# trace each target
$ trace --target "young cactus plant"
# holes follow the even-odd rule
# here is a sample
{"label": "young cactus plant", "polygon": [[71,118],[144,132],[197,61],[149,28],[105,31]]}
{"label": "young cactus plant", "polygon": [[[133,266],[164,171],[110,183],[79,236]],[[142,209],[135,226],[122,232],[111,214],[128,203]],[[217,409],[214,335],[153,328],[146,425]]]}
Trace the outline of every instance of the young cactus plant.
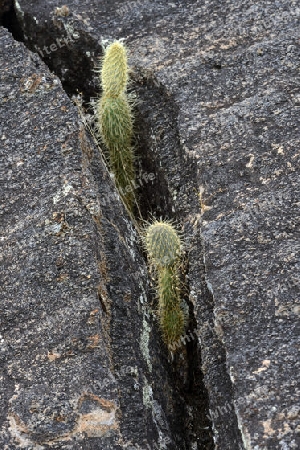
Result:
{"label": "young cactus plant", "polygon": [[106,48],[100,76],[103,93],[97,104],[98,128],[103,142],[108,150],[110,168],[114,174],[116,185],[124,202],[129,210],[132,211],[135,197],[133,192],[134,178],[134,154],[132,144],[133,128],[132,109],[126,93],[128,78],[128,71],[126,49],[121,42],[115,41]]}
{"label": "young cactus plant", "polygon": [[163,339],[167,346],[170,347],[181,338],[184,332],[185,322],[185,318],[184,313],[181,307],[180,290],[180,283],[178,275],[181,252],[181,240],[176,230],[170,223],[162,221],[156,221],[148,227],[145,234],[145,244],[148,256],[151,262],[155,266],[157,273],[157,287],[159,304],[158,309],[158,313]]}
{"label": "young cactus plant", "polygon": [[128,74],[127,57],[126,50],[124,46],[121,42],[115,41],[106,48],[101,71],[101,80],[102,88],[106,95],[110,97],[117,97],[126,91],[128,79]]}

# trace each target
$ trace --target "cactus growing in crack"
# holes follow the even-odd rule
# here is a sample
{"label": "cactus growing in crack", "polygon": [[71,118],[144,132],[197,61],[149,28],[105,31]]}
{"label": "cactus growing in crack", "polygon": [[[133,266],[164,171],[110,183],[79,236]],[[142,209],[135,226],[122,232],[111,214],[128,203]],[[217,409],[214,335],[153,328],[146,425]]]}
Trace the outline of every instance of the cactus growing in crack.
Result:
{"label": "cactus growing in crack", "polygon": [[135,198],[133,189],[134,181],[134,154],[132,144],[133,128],[132,109],[126,93],[128,78],[128,71],[126,51],[124,46],[121,42],[115,41],[106,48],[101,71],[101,82],[103,93],[97,104],[98,126],[101,138],[108,150],[110,167],[114,175],[116,184],[122,198],[129,211],[132,211]]}
{"label": "cactus growing in crack", "polygon": [[181,240],[176,230],[170,223],[163,221],[156,221],[147,228],[144,239],[147,252],[149,259],[155,267],[157,272],[157,288],[159,304],[158,309],[158,313],[160,325],[164,342],[170,347],[173,343],[178,341],[184,332],[185,322],[184,312],[181,307],[180,290],[180,281],[178,276],[182,244]]}
{"label": "cactus growing in crack", "polygon": [[106,48],[101,71],[101,80],[102,88],[106,95],[110,97],[117,97],[126,91],[128,79],[128,74],[127,57],[126,50],[124,46],[121,42],[115,41]]}

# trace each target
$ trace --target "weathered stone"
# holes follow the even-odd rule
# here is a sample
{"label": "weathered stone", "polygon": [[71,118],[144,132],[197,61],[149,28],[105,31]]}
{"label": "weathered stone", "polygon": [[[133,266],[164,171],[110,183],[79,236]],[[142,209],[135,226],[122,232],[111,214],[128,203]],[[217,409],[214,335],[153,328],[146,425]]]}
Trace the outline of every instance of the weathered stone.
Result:
{"label": "weathered stone", "polygon": [[0,378],[0,446],[4,449],[121,449],[176,448],[185,446],[182,421],[179,415],[182,398],[174,389],[171,372],[166,361],[166,352],[157,333],[149,333],[156,326],[149,302],[148,276],[137,233],[125,211],[97,148],[87,136],[76,109],[64,92],[60,82],[47,68],[37,55],[31,53],[5,30],[0,27],[0,107],[1,177],[3,181],[1,208],[1,255],[3,270],[1,277]]}
{"label": "weathered stone", "polygon": [[[190,297],[197,320],[195,325],[201,341],[202,368],[210,402],[210,416],[213,424],[216,449],[295,449],[300,447],[299,386],[299,152],[299,9],[296,1],[259,2],[251,0],[225,1],[150,2],[90,1],[85,4],[74,1],[68,3],[69,15],[58,14],[55,2],[30,2],[18,1],[17,13],[28,45],[33,49],[38,45],[40,54],[60,77],[67,91],[82,90],[87,97],[95,94],[96,82],[92,69],[100,52],[100,38],[125,38],[130,51],[134,86],[143,102],[138,106],[137,125],[140,141],[142,167],[155,170],[156,178],[152,186],[143,186],[143,211],[152,207],[158,212],[171,215],[183,223],[189,259],[188,269]],[[69,31],[75,41],[47,53],[51,45]]]}

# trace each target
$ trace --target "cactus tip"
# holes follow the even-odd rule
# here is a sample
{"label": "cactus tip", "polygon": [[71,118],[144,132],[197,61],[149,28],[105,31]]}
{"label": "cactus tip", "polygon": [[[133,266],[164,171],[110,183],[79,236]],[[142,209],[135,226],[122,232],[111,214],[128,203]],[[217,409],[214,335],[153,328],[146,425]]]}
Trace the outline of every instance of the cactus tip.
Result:
{"label": "cactus tip", "polygon": [[128,77],[127,54],[125,46],[119,41],[115,41],[108,46],[105,51],[101,72],[101,82],[103,90],[105,94],[111,97],[118,97],[122,93],[124,93],[127,87]]}
{"label": "cactus tip", "polygon": [[146,233],[145,238],[145,242],[146,248],[148,255],[154,264],[158,266],[163,266],[163,267],[174,264],[178,258],[180,254],[181,248],[181,240],[178,233],[173,225],[165,221],[156,221],[148,227]]}

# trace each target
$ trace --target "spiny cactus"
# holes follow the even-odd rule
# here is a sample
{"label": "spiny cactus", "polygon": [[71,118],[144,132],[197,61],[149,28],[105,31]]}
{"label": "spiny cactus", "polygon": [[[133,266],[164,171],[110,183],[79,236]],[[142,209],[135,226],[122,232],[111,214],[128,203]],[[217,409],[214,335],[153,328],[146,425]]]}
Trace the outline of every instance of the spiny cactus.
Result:
{"label": "spiny cactus", "polygon": [[127,207],[131,210],[134,199],[132,184],[135,175],[134,166],[134,157],[131,145],[132,133],[132,119],[130,106],[125,95],[121,94],[120,96],[115,98],[104,95],[101,99],[98,106],[98,112],[100,132],[104,143],[109,151],[109,159],[110,167],[115,176],[116,185]]}
{"label": "spiny cactus", "polygon": [[184,334],[184,327],[185,325],[183,312],[179,305],[175,304],[172,308],[160,307],[158,311],[160,321],[160,325],[164,341],[167,346],[171,348],[176,343],[177,343]]}
{"label": "spiny cactus", "polygon": [[102,139],[108,150],[110,168],[114,174],[117,187],[124,202],[130,211],[132,210],[135,197],[133,192],[134,178],[134,154],[132,146],[133,126],[132,112],[131,105],[126,95],[126,91],[128,78],[128,72],[126,50],[124,46],[121,42],[115,41],[106,48],[101,71],[101,82],[103,93],[97,104],[98,128]]}
{"label": "spiny cactus", "polygon": [[161,267],[158,270],[158,285],[159,305],[158,312],[160,321],[160,325],[164,340],[167,345],[171,345],[175,342],[179,340],[184,331],[184,325],[185,323],[184,314],[181,308],[179,282],[177,271],[177,268],[174,264],[173,266]]}
{"label": "spiny cactus", "polygon": [[107,47],[104,55],[101,73],[101,80],[102,88],[106,95],[110,97],[118,97],[120,94],[125,92],[126,90],[128,79],[128,74],[127,59],[126,50],[124,46],[121,42],[115,41]]}
{"label": "spiny cactus", "polygon": [[147,230],[145,242],[148,255],[152,261],[156,266],[166,266],[174,263],[178,257],[180,252],[181,242],[177,232],[173,226],[170,223],[161,221],[155,221]]}
{"label": "spiny cactus", "polygon": [[132,121],[131,108],[124,93],[118,97],[112,97],[105,95],[103,95],[99,103],[99,112],[101,115],[100,128],[103,139],[107,147],[119,147],[121,151],[122,147],[126,148],[130,147],[133,129]]}
{"label": "spiny cactus", "polygon": [[159,303],[158,312],[160,324],[164,342],[171,347],[173,343],[178,341],[184,332],[185,322],[184,312],[181,307],[180,292],[180,283],[178,273],[180,261],[181,245],[181,240],[176,230],[170,223],[161,221],[156,221],[146,229],[145,240],[145,244],[148,256],[150,260],[156,268],[157,272],[157,287]]}

